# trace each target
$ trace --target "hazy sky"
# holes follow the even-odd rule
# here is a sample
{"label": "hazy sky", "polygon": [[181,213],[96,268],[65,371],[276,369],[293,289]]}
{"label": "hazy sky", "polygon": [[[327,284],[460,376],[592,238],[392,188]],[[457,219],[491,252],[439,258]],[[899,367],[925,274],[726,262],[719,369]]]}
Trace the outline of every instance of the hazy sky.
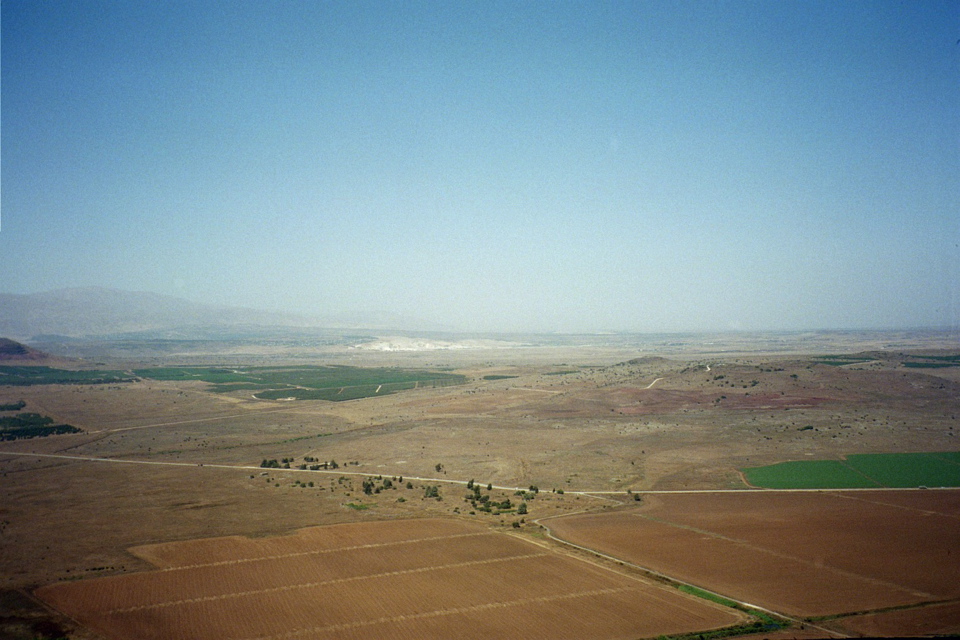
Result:
{"label": "hazy sky", "polygon": [[90,285],[159,292],[204,301],[317,314],[383,310],[467,330],[659,331],[960,326],[960,2],[541,2],[31,1],[2,0],[2,230],[0,234],[0,291],[16,294]]}

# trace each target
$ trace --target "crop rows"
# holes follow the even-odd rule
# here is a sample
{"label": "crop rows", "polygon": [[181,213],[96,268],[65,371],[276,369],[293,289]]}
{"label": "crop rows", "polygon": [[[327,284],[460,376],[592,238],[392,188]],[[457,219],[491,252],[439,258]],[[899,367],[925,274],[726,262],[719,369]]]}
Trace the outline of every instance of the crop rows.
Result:
{"label": "crop rows", "polygon": [[[156,571],[49,586],[38,590],[39,597],[110,638],[174,638],[211,639],[383,637],[398,638],[443,637],[498,637],[553,638],[577,628],[581,638],[624,638],[724,626],[740,620],[737,613],[551,551],[511,536],[455,521],[425,520],[321,527],[278,538],[257,539],[231,538],[183,543],[184,555],[176,558],[177,543],[136,550],[167,559],[166,567]],[[205,562],[197,562],[199,549],[210,553]]]}

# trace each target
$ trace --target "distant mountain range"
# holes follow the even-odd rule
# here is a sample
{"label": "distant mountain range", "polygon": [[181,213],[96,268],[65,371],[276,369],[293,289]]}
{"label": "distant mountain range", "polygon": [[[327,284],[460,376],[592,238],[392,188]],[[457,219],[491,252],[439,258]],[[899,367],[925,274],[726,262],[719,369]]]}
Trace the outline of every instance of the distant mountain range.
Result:
{"label": "distant mountain range", "polygon": [[37,362],[50,359],[50,355],[43,352],[9,339],[5,338],[0,338],[0,361],[7,362]]}
{"label": "distant mountain range", "polygon": [[134,292],[97,287],[63,289],[33,294],[0,294],[0,336],[26,341],[69,338],[168,337],[192,338],[200,336],[209,337],[222,333],[248,333],[269,328],[324,328],[409,329],[434,327],[418,327],[415,320],[382,314],[366,318],[348,316],[317,318],[238,307],[221,306],[198,303],[175,297],[147,292]]}

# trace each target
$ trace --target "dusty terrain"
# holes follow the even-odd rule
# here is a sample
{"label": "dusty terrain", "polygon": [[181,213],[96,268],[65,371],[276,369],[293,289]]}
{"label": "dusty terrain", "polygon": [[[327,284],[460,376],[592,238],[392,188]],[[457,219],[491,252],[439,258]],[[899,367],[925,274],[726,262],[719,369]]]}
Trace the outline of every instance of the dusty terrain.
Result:
{"label": "dusty terrain", "polygon": [[[4,498],[0,508],[0,576],[5,590],[0,613],[12,625],[57,624],[77,638],[98,637],[37,605],[30,595],[35,588],[54,582],[151,570],[152,565],[128,550],[135,546],[213,537],[282,535],[307,526],[416,517],[453,518],[529,536],[540,535],[535,519],[630,501],[626,491],[745,488],[737,469],[779,461],[895,451],[956,451],[960,394],[960,367],[907,368],[903,353],[956,353],[954,337],[925,334],[804,334],[791,336],[658,338],[639,345],[619,338],[562,344],[391,352],[377,349],[309,349],[296,362],[439,367],[469,376],[468,384],[337,403],[321,401],[276,402],[253,399],[249,393],[212,394],[205,383],[144,381],[110,385],[0,387],[0,401],[25,400],[26,409],[84,429],[85,433],[0,443],[0,477]],[[491,500],[521,500],[515,493],[536,484],[540,491],[527,500],[528,514],[480,512],[464,501],[466,481],[488,486]],[[277,350],[229,345],[229,360],[286,361],[295,347]],[[185,356],[152,355],[149,363],[216,364],[225,354],[217,350]],[[378,493],[364,494],[361,482],[373,476],[403,480]],[[339,461],[338,470],[297,470],[306,457]],[[824,364],[820,354],[871,353],[849,364]],[[293,458],[292,469],[260,469],[261,460]],[[133,368],[144,361],[103,357],[107,368]],[[441,501],[423,495],[429,485],[439,486]]]}

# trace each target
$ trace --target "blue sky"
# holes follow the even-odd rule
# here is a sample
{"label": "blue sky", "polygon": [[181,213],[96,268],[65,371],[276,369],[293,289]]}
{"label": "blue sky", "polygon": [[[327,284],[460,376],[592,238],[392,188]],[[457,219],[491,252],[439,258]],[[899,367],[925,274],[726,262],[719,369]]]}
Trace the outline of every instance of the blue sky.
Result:
{"label": "blue sky", "polygon": [[671,331],[960,326],[960,3],[951,2],[49,2],[3,0],[2,11],[2,229],[0,233],[0,290],[14,294],[90,285],[172,294],[194,300],[320,315],[383,311],[470,331]]}

